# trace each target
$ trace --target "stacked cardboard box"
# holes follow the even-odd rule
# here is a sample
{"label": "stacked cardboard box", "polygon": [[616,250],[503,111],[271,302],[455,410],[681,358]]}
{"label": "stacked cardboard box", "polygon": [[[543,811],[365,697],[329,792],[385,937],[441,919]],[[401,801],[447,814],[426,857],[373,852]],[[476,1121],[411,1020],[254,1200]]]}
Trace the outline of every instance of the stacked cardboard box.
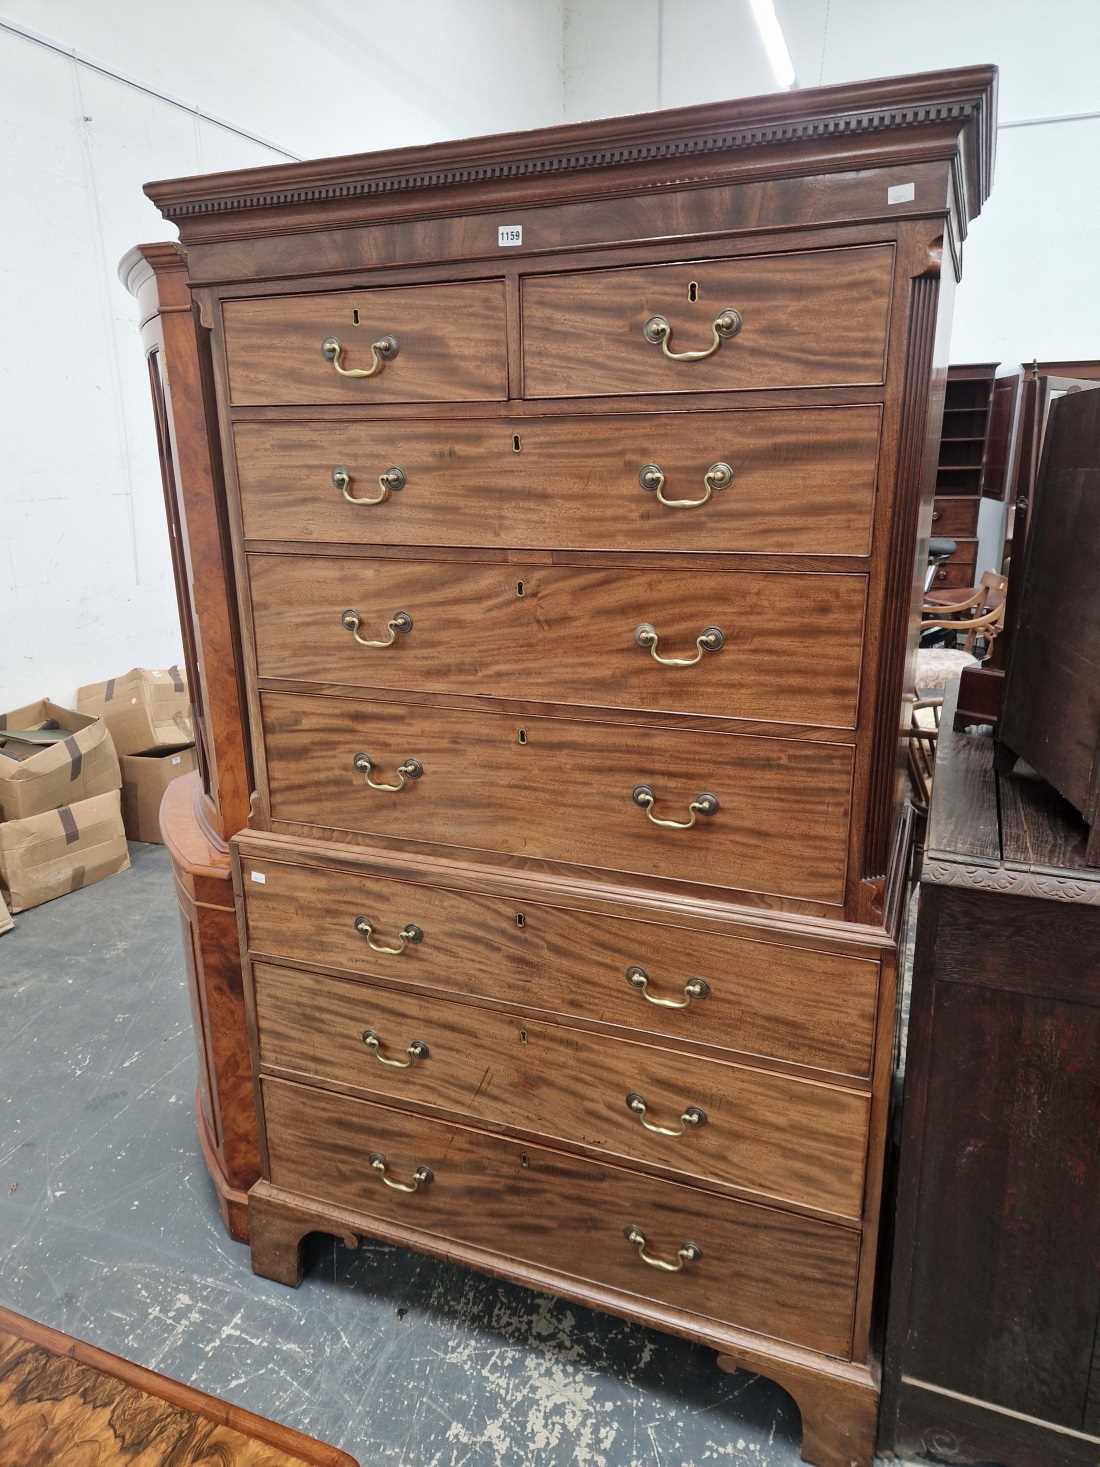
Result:
{"label": "stacked cardboard box", "polygon": [[128,868],[129,862],[120,809],[120,768],[111,737],[102,719],[81,714],[44,700],[0,715],[0,869],[0,886],[11,912],[19,912]]}
{"label": "stacked cardboard box", "polygon": [[120,759],[122,784],[122,814],[127,836],[136,841],[160,843],[159,808],[169,782],[196,768],[193,725],[186,678],[179,666],[164,670],[136,668],[122,676],[78,689],[77,702],[81,712],[101,717],[108,727]]}

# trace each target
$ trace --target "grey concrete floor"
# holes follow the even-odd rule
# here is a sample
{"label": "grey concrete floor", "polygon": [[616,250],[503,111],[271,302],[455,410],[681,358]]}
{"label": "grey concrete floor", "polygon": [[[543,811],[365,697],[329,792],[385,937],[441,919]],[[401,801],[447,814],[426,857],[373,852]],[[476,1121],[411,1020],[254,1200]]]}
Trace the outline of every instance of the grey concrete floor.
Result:
{"label": "grey concrete floor", "polygon": [[132,845],[134,869],[20,916],[0,950],[0,1302],[39,1321],[344,1448],[363,1463],[425,1467],[703,1467],[786,1467],[799,1461],[800,1416],[790,1399],[767,1379],[719,1373],[708,1350],[385,1245],[322,1245],[297,1292],[251,1275],[247,1250],[226,1238],[199,1153],[192,1121],[195,1060],[177,914],[166,851],[158,846]]}

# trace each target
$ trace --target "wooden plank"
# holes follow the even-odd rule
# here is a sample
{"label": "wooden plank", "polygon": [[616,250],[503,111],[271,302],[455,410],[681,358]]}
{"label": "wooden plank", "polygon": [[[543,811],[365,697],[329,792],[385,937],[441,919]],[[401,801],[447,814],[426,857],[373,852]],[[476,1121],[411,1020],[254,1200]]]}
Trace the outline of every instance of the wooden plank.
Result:
{"label": "wooden plank", "polygon": [[1087,866],[1086,855],[1089,834],[1088,827],[1074,808],[1027,766],[1018,765],[1014,772],[998,776],[998,789],[1003,857],[1006,863],[1037,870],[1057,871],[1059,875],[1100,882],[1100,868]]}

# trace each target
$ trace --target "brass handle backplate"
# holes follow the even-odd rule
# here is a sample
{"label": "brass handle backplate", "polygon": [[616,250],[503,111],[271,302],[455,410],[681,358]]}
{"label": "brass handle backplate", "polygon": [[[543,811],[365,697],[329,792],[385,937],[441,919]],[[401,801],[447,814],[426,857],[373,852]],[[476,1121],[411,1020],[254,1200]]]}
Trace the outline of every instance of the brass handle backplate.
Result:
{"label": "brass handle backplate", "polygon": [[372,496],[355,496],[349,492],[352,479],[350,471],[345,467],[334,467],[331,476],[333,484],[340,489],[345,500],[352,504],[369,506],[381,504],[387,499],[391,491],[396,491],[405,487],[407,480],[405,473],[400,467],[392,466],[378,476],[379,494]]}
{"label": "brass handle backplate", "polygon": [[725,308],[712,322],[712,342],[706,349],[677,352],[670,350],[669,343],[672,333],[672,327],[667,317],[659,314],[650,317],[642,326],[643,335],[647,341],[660,347],[665,357],[677,361],[698,361],[709,357],[718,350],[723,341],[736,335],[742,327],[743,318],[735,308]]}
{"label": "brass handle backplate", "polygon": [[643,1127],[652,1133],[668,1137],[678,1137],[684,1135],[689,1128],[697,1128],[707,1124],[706,1112],[697,1106],[688,1106],[680,1116],[681,1124],[680,1128],[670,1127],[651,1122],[646,1117],[648,1107],[644,1098],[635,1092],[629,1092],[626,1097],[627,1108],[638,1117]]}
{"label": "brass handle backplate", "polygon": [[355,770],[365,775],[367,785],[376,790],[391,791],[401,791],[409,781],[419,779],[424,773],[423,767],[419,760],[412,758],[405,760],[396,770],[400,781],[395,784],[374,781],[370,776],[375,764],[367,754],[360,752],[353,757],[353,765]]}
{"label": "brass handle backplate", "polygon": [[696,650],[694,655],[686,658],[664,657],[658,651],[659,636],[654,626],[648,623],[642,623],[634,631],[634,641],[640,646],[648,650],[653,659],[664,666],[683,667],[695,666],[706,652],[718,652],[724,645],[726,638],[721,628],[714,626],[706,627],[695,640]]}
{"label": "brass handle backplate", "polygon": [[354,918],[354,928],[358,933],[366,938],[368,946],[375,952],[392,955],[397,955],[403,952],[407,945],[422,942],[423,932],[416,924],[408,923],[399,934],[399,945],[395,947],[376,943],[373,939],[374,925],[361,915]]}
{"label": "brass handle backplate", "polygon": [[420,1165],[414,1170],[412,1183],[405,1183],[390,1178],[387,1174],[387,1164],[384,1157],[378,1153],[371,1153],[368,1158],[369,1164],[380,1176],[384,1184],[391,1189],[407,1193],[416,1192],[420,1187],[429,1185],[434,1180],[434,1174],[428,1166]]}
{"label": "brass handle backplate", "polygon": [[341,358],[344,348],[337,337],[331,336],[324,339],[321,348],[323,356],[332,364],[339,375],[346,378],[360,379],[373,377],[382,370],[386,362],[391,360],[398,354],[399,348],[396,338],[389,334],[376,340],[370,344],[371,364],[369,368],[346,368],[341,363]]}
{"label": "brass handle backplate", "polygon": [[649,990],[650,975],[642,966],[634,964],[627,968],[625,976],[632,988],[636,989],[647,1002],[656,1006],[679,1009],[688,1007],[693,1000],[702,1000],[708,997],[711,991],[708,983],[703,978],[692,978],[684,985],[682,998],[666,998],[653,995]]}
{"label": "brass handle backplate", "polygon": [[667,507],[680,508],[700,507],[710,501],[713,491],[728,487],[733,479],[733,470],[727,462],[720,461],[713,464],[704,472],[703,481],[706,492],[700,498],[671,499],[665,497],[663,491],[667,478],[659,465],[651,463],[643,466],[639,471],[639,483],[644,490],[655,491],[659,502]]}
{"label": "brass handle backplate", "polygon": [[677,1250],[677,1262],[670,1262],[647,1252],[647,1238],[640,1228],[629,1224],[624,1230],[624,1235],[629,1243],[638,1249],[638,1257],[649,1266],[661,1271],[673,1273],[682,1271],[687,1265],[698,1262],[703,1256],[702,1249],[693,1242],[684,1241]]}
{"label": "brass handle backplate", "polygon": [[358,634],[362,618],[356,609],[346,609],[341,615],[341,623],[344,628],[352,633],[354,640],[360,645],[370,648],[385,648],[394,644],[398,634],[406,635],[413,629],[413,619],[406,611],[395,612],[387,622],[387,636],[380,639],[367,639]]}
{"label": "brass handle backplate", "polygon": [[379,1062],[390,1067],[409,1068],[418,1060],[430,1058],[430,1051],[426,1044],[418,1040],[413,1040],[404,1051],[408,1057],[404,1059],[390,1058],[382,1053],[383,1038],[375,1031],[368,1028],[362,1032],[361,1037],[363,1043]]}
{"label": "brass handle backplate", "polygon": [[719,798],[708,792],[701,792],[689,806],[689,819],[685,821],[670,820],[657,817],[652,811],[657,797],[650,785],[642,784],[634,787],[631,797],[634,803],[644,809],[648,819],[657,826],[670,829],[689,829],[694,826],[698,815],[712,816],[720,809]]}

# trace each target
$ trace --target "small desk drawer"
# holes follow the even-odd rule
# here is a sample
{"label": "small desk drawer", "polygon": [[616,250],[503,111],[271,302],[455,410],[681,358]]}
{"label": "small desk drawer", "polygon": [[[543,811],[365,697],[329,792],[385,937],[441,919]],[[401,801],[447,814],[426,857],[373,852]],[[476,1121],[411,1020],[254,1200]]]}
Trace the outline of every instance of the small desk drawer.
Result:
{"label": "small desk drawer", "polygon": [[[505,309],[503,283],[494,281],[257,298],[227,302],[224,307],[224,329],[230,400],[233,405],[380,404],[402,402],[502,399],[507,396]],[[374,371],[367,378],[341,375],[336,366],[349,371]],[[322,349],[331,340],[340,344],[335,360]],[[385,340],[394,344],[381,353],[372,346]]]}
{"label": "small desk drawer", "polygon": [[856,722],[866,581],[864,576],[550,567],[516,561],[494,566],[427,561],[260,554],[248,557],[259,676],[362,687],[507,697],[563,704],[646,709],[849,728]]}
{"label": "small desk drawer", "polygon": [[[877,384],[883,381],[894,257],[892,244],[583,272],[526,278],[522,292],[524,387],[527,397],[561,397]],[[668,323],[669,333],[663,343],[649,339],[644,328],[656,318]],[[722,337],[715,322],[732,318],[736,333]],[[669,359],[668,352],[708,353],[700,359]]]}
{"label": "small desk drawer", "polygon": [[[290,1191],[488,1250],[581,1279],[841,1357],[849,1355],[860,1240],[858,1231],[586,1160],[553,1150],[268,1078],[262,1083],[272,1184]],[[675,1273],[647,1266],[638,1249],[676,1264],[679,1249],[690,1242],[701,1255]],[[431,1171],[431,1180],[406,1193],[390,1189],[371,1158],[380,1158],[388,1179],[410,1185],[420,1166]],[[642,1235],[644,1245],[626,1239],[627,1229]]]}
{"label": "small desk drawer", "polygon": [[[511,900],[481,892],[445,889],[345,871],[293,865],[249,855],[241,860],[249,950],[306,964],[319,963],[425,992],[489,998],[544,1014],[601,1022],[640,1035],[661,1036],[861,1077],[870,1075],[879,969],[877,962],[635,917],[619,917],[547,905],[541,891]],[[421,934],[417,942],[401,942],[398,934],[411,923]],[[361,917],[371,926],[369,935],[356,928]]]}
{"label": "small desk drawer", "polygon": [[261,1065],[365,1090],[399,1103],[418,1103],[451,1112],[456,1118],[593,1148],[620,1160],[648,1162],[694,1179],[724,1184],[774,1200],[802,1204],[858,1221],[861,1210],[869,1109],[869,1097],[823,1083],[595,1034],[529,1017],[258,963],[253,966]]}
{"label": "small desk drawer", "polygon": [[[246,539],[291,542],[599,549],[688,550],[865,555],[869,551],[880,425],[878,406],[826,408],[478,421],[403,419],[314,423],[240,422],[233,428]],[[391,489],[379,479],[397,469],[401,489]],[[664,482],[651,475],[641,476],[654,465]]]}
{"label": "small desk drawer", "polygon": [[[272,820],[680,879],[830,903],[843,901],[853,753],[850,745],[539,717],[523,718],[434,707],[264,692],[261,697]],[[692,821],[691,828],[660,828],[653,820]]]}

